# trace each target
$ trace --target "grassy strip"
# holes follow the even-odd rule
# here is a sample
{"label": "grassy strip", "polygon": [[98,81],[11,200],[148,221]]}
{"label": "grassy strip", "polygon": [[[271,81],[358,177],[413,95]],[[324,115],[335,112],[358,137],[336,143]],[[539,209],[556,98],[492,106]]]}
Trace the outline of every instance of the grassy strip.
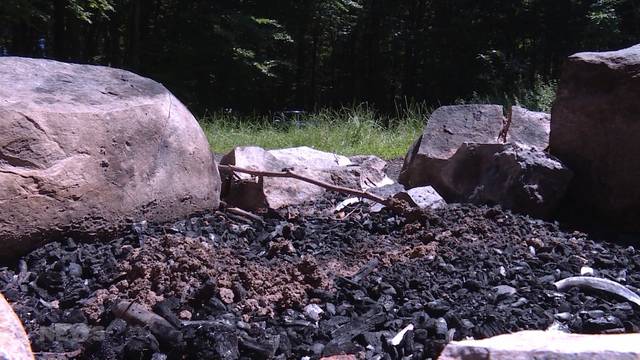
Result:
{"label": "grassy strip", "polygon": [[[370,154],[379,156],[385,159],[391,159],[404,156],[412,143],[420,134],[432,110],[424,104],[406,101],[396,104],[396,115],[389,118],[383,118],[365,104],[337,110],[324,110],[304,116],[304,126],[279,127],[272,118],[264,117],[255,118],[241,117],[224,113],[216,113],[202,118],[201,124],[206,133],[212,148],[217,153],[226,153],[236,146],[254,145],[269,149],[303,146],[309,146],[320,150],[347,155]],[[557,82],[537,79],[534,88],[519,91],[515,94],[506,94],[490,96],[480,96],[474,93],[471,98],[458,100],[455,104],[501,104],[505,106],[520,105],[532,110],[549,112],[555,97]]]}
{"label": "grassy strip", "polygon": [[309,115],[304,118],[304,124],[300,126],[293,125],[286,127],[278,126],[270,119],[240,119],[226,114],[215,114],[204,118],[200,122],[215,153],[226,153],[236,146],[254,145],[269,149],[303,146],[308,146],[321,150],[346,155],[373,154],[385,159],[403,157],[411,145],[421,133],[428,114],[423,111],[403,111],[402,116],[394,120],[377,118],[375,112],[364,106],[336,110],[323,110],[318,113]]}

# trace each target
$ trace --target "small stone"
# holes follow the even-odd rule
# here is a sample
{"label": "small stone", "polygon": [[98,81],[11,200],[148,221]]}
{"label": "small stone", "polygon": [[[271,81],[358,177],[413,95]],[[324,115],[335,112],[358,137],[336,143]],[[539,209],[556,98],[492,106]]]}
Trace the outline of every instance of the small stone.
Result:
{"label": "small stone", "polygon": [[463,319],[460,324],[463,328],[468,329],[473,329],[475,326],[475,324],[469,320],[467,319]]}
{"label": "small stone", "polygon": [[76,277],[81,277],[82,275],[82,268],[79,264],[75,263],[70,263],[67,268],[67,274],[68,272],[69,276]]}
{"label": "small stone", "polygon": [[448,334],[448,325],[445,319],[443,318],[438,318],[436,321],[436,326],[435,330],[436,336],[439,339],[446,339]]}
{"label": "small stone", "polygon": [[310,349],[315,355],[321,355],[325,347],[325,345],[321,343],[316,343],[312,345]]}
{"label": "small stone", "polygon": [[525,305],[529,303],[529,302],[526,298],[522,297],[517,300],[517,301],[510,305],[513,306],[511,307],[518,308]]}
{"label": "small stone", "polygon": [[584,321],[583,325],[586,332],[592,333],[597,333],[613,329],[622,328],[623,326],[622,322],[617,317],[613,316],[606,316],[599,318],[591,318]]}
{"label": "small stone", "polygon": [[512,296],[513,295],[517,293],[516,289],[510,286],[505,285],[501,285],[493,288],[496,294],[497,299],[501,299]]}
{"label": "small stone", "polygon": [[304,313],[308,318],[313,320],[315,321],[319,321],[321,317],[321,314],[325,312],[317,305],[315,304],[308,304],[304,309]]}
{"label": "small stone", "polygon": [[334,355],[336,356],[324,357],[319,360],[357,360],[357,357],[354,355]]}
{"label": "small stone", "polygon": [[334,316],[336,313],[336,309],[335,305],[331,303],[327,303],[325,306],[327,313],[328,313],[332,316]]}
{"label": "small stone", "polygon": [[182,320],[191,320],[192,316],[192,314],[190,311],[186,310],[182,310],[179,314],[179,318]]}
{"label": "small stone", "polygon": [[475,280],[467,280],[467,281],[463,283],[463,287],[471,291],[477,291],[481,289],[482,288],[482,284],[479,282]]}
{"label": "small stone", "polygon": [[227,288],[220,288],[219,291],[220,299],[226,304],[232,304],[234,301],[234,294],[232,290]]}
{"label": "small stone", "polygon": [[540,278],[539,277],[539,282],[544,284],[547,283],[551,283],[555,282],[555,276],[553,275],[547,275]]}
{"label": "small stone", "polygon": [[594,276],[595,272],[595,271],[593,268],[584,266],[586,267],[582,267],[580,272],[581,276]]}
{"label": "small stone", "polygon": [[504,266],[500,266],[499,270],[500,276],[501,274],[504,278],[507,275],[506,270]]}
{"label": "small stone", "polygon": [[427,313],[431,316],[436,317],[445,315],[450,309],[450,305],[444,301],[442,300],[434,300],[436,301],[429,302],[427,305],[426,310],[427,308]]}
{"label": "small stone", "polygon": [[572,316],[571,313],[565,312],[561,313],[559,313],[554,315],[555,319],[562,321],[567,321],[571,320]]}

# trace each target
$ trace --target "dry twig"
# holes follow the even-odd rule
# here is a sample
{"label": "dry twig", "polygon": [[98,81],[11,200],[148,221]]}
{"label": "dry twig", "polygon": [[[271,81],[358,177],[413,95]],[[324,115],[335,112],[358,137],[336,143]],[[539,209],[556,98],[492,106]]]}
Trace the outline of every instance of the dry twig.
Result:
{"label": "dry twig", "polygon": [[363,191],[335,185],[331,184],[296,173],[290,170],[284,170],[280,172],[256,170],[243,168],[231,165],[219,165],[220,172],[244,173],[263,179],[264,177],[283,178],[291,178],[306,182],[323,188],[330,191],[341,193],[366,199],[382,205],[397,213],[406,217],[408,221],[414,221],[424,218],[423,211],[419,208],[412,207],[404,201],[391,197],[385,198]]}
{"label": "dry twig", "polygon": [[226,170],[239,173],[243,173],[259,177],[287,178],[291,178],[306,182],[326,189],[332,191],[367,199],[391,208],[393,202],[392,200],[383,198],[370,193],[354,189],[338,186],[304,176],[293,172],[289,170],[278,172],[255,170],[237,167],[232,165],[218,165],[221,171]]}

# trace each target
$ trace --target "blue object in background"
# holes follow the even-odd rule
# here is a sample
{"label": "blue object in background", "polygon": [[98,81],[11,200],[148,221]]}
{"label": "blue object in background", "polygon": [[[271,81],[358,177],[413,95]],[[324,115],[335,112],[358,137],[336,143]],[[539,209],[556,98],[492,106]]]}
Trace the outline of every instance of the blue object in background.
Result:
{"label": "blue object in background", "polygon": [[40,37],[37,42],[37,46],[38,50],[40,56],[44,58],[46,53],[46,40],[44,37]]}

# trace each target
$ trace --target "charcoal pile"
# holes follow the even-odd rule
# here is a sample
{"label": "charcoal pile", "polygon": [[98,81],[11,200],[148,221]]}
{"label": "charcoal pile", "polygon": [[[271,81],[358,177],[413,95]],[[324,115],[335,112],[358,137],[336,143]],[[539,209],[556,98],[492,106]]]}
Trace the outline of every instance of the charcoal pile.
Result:
{"label": "charcoal pile", "polygon": [[71,238],[43,246],[0,271],[1,289],[25,324],[35,352],[43,358],[54,355],[82,359],[193,359],[318,358],[341,354],[373,359],[436,358],[449,341],[471,337],[482,338],[523,330],[556,328],[575,333],[616,333],[639,332],[640,317],[630,301],[604,292],[591,292],[573,288],[561,293],[553,282],[585,273],[623,283],[629,288],[640,287],[640,253],[634,247],[600,242],[580,232],[564,232],[558,225],[488,207],[453,205],[425,212],[423,218],[413,222],[391,212],[369,213],[366,207],[349,207],[336,214],[333,210],[340,198],[327,197],[312,205],[286,208],[264,215],[260,221],[222,210],[162,226],[133,223],[129,235],[104,243],[78,242]]}

